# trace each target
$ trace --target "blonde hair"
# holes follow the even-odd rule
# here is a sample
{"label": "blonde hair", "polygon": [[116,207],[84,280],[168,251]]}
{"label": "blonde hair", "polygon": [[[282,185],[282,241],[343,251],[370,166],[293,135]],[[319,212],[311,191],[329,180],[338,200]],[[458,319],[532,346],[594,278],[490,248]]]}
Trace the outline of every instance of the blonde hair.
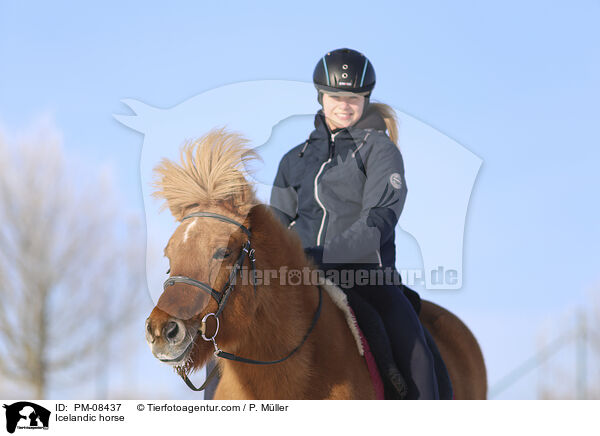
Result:
{"label": "blonde hair", "polygon": [[367,112],[373,111],[379,114],[383,119],[385,123],[388,136],[389,136],[392,142],[398,146],[398,122],[396,114],[393,108],[386,104],[377,102],[378,103],[370,103],[367,109]]}

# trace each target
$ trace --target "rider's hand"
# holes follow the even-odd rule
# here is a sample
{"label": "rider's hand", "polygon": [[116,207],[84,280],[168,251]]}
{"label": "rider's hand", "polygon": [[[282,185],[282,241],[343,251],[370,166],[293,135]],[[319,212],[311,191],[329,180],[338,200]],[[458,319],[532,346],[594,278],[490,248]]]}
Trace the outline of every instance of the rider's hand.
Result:
{"label": "rider's hand", "polygon": [[311,258],[316,265],[320,265],[322,264],[323,256],[323,246],[317,246],[313,247],[305,248],[304,250],[307,257]]}

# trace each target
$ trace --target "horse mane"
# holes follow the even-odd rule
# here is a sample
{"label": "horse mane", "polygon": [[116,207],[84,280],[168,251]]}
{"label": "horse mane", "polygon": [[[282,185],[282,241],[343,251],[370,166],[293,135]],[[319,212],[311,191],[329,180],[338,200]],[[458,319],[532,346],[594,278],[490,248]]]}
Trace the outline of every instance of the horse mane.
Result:
{"label": "horse mane", "polygon": [[152,185],[157,190],[151,195],[166,200],[161,209],[168,207],[175,218],[180,221],[185,215],[186,209],[202,204],[230,203],[234,207],[250,206],[256,203],[254,192],[247,178],[247,164],[254,159],[259,159],[258,154],[248,147],[248,140],[236,133],[231,133],[222,128],[212,130],[200,138],[187,141],[180,150],[180,164],[165,158],[154,168],[155,180]]}

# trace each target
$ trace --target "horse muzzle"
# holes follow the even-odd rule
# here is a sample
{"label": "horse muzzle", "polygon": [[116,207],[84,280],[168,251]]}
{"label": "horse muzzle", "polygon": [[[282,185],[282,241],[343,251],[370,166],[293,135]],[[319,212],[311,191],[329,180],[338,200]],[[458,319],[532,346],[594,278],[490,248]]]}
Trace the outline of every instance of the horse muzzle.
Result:
{"label": "horse muzzle", "polygon": [[190,334],[183,321],[172,317],[157,321],[149,317],[146,321],[146,340],[151,349],[153,355],[162,362],[174,366],[181,366],[186,362],[190,354],[194,344],[195,334]]}

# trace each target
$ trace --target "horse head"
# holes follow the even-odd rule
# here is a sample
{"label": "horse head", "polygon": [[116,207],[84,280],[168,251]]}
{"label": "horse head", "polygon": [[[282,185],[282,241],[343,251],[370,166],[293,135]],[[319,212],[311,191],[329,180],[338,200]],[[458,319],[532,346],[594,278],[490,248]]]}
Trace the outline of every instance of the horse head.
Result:
{"label": "horse head", "polygon": [[[174,218],[180,223],[168,242],[164,252],[170,263],[169,277],[165,283],[164,290],[146,322],[146,339],[155,357],[183,372],[202,367],[216,347],[207,339],[219,333],[219,345],[234,347],[231,340],[248,328],[256,309],[257,301],[253,296],[251,283],[241,283],[237,268],[247,271],[251,261],[248,251],[252,215],[256,213],[257,202],[252,187],[247,181],[245,163],[258,156],[246,146],[246,141],[238,135],[219,130],[213,130],[202,138],[188,143],[181,150],[180,164],[164,159],[155,170],[156,179],[154,196],[164,199]],[[218,314],[221,326],[217,325],[217,317],[208,314]],[[226,302],[227,310],[222,307]]]}

